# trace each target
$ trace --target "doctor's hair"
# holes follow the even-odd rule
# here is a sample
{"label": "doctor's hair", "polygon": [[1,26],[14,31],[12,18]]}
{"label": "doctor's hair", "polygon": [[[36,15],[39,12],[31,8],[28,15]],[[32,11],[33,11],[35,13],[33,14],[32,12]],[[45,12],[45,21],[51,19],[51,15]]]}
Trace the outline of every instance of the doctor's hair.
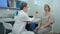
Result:
{"label": "doctor's hair", "polygon": [[24,7],[27,7],[27,3],[25,2],[21,2],[20,6],[20,10],[23,10]]}

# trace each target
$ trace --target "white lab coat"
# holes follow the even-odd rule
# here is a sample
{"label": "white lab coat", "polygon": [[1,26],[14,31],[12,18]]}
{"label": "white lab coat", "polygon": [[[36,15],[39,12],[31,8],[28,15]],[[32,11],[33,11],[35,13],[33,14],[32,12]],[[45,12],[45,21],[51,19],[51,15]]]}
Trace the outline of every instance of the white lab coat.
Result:
{"label": "white lab coat", "polygon": [[26,22],[24,21],[31,21],[35,18],[29,18],[27,14],[22,10],[18,13],[18,16],[16,18],[15,23],[12,29],[12,34],[20,34],[25,31],[26,31],[25,26],[26,26]]}

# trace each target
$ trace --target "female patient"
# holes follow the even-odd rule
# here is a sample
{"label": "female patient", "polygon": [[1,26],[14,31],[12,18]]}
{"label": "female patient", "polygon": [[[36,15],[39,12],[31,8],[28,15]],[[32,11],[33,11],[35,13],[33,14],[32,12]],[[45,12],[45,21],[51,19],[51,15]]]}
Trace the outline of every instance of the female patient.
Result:
{"label": "female patient", "polygon": [[37,28],[35,29],[38,31],[37,34],[46,34],[52,30],[52,25],[54,22],[54,18],[52,14],[50,13],[51,11],[50,10],[50,6],[47,4],[45,4],[44,7],[45,13],[41,16],[41,20],[40,20]]}

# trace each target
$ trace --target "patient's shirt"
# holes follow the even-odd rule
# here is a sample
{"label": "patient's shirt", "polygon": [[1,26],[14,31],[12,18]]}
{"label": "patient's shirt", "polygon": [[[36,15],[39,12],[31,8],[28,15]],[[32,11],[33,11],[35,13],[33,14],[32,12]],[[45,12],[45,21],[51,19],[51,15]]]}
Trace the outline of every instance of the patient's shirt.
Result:
{"label": "patient's shirt", "polygon": [[[49,15],[45,16],[45,14],[41,16],[42,23],[41,26],[44,26],[47,22],[48,21],[54,23],[54,18],[52,14],[50,13]],[[50,26],[51,26],[51,25],[50,24]]]}

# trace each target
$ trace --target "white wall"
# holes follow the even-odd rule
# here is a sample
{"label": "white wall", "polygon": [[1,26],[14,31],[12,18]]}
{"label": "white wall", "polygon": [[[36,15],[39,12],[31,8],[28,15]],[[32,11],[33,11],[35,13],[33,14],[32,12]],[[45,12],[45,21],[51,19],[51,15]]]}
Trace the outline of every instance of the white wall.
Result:
{"label": "white wall", "polygon": [[54,16],[55,14],[55,20],[54,29],[53,27],[54,32],[55,32],[59,33],[60,31],[60,3],[59,5],[60,1],[60,0],[53,0],[53,4],[52,2],[53,7],[52,5]]}
{"label": "white wall", "polygon": [[36,3],[35,4],[35,0],[28,0],[28,4],[30,8],[30,11],[28,13],[29,15],[33,15],[35,10],[39,9],[37,10],[39,11],[38,18],[40,18],[40,17],[44,11],[44,7],[43,9],[44,4],[47,4],[52,5],[52,0],[45,0],[47,1],[43,0],[37,0],[40,2]]}

